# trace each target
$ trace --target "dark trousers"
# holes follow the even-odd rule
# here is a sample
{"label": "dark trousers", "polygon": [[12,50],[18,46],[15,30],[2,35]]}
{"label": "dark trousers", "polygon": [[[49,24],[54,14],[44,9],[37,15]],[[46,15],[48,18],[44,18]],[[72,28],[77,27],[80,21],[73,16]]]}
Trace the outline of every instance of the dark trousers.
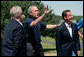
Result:
{"label": "dark trousers", "polygon": [[37,42],[27,42],[27,56],[44,56],[44,54],[42,46],[40,42],[36,43]]}
{"label": "dark trousers", "polygon": [[33,52],[34,54],[34,52],[33,48],[31,44],[32,43],[27,42],[27,50],[25,51],[27,51],[26,55],[29,56],[34,56]]}

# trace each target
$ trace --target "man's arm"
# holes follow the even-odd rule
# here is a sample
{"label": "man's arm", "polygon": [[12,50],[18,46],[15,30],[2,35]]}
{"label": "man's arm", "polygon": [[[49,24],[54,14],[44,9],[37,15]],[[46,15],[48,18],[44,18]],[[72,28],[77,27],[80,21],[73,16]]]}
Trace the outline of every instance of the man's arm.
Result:
{"label": "man's arm", "polygon": [[81,51],[80,47],[80,43],[78,31],[77,26],[75,24],[76,28],[76,33],[75,31],[76,35],[75,37],[76,39],[76,44],[78,56],[80,53],[80,49]]}
{"label": "man's arm", "polygon": [[39,23],[40,23],[43,18],[44,18],[45,14],[44,12],[41,16],[30,24],[31,27],[35,26]]}
{"label": "man's arm", "polygon": [[16,27],[18,28],[14,29],[13,36],[13,47],[14,51],[13,54],[14,56],[18,56],[20,54],[18,54],[20,46],[21,46],[23,39],[23,31],[22,27]]}
{"label": "man's arm", "polygon": [[46,29],[51,29],[56,28],[61,25],[61,23],[57,25],[48,25],[47,24]]}
{"label": "man's arm", "polygon": [[61,49],[61,41],[62,35],[61,37],[62,34],[60,33],[62,33],[60,29],[58,27],[56,30],[56,46],[57,52],[57,56],[62,56]]}
{"label": "man's arm", "polygon": [[46,6],[45,12],[38,18],[30,24],[31,27],[36,26],[39,22],[40,24],[41,20],[45,17],[44,16],[50,12],[50,10],[48,10],[48,6]]}
{"label": "man's arm", "polygon": [[79,30],[78,33],[81,37],[83,40],[83,36]]}

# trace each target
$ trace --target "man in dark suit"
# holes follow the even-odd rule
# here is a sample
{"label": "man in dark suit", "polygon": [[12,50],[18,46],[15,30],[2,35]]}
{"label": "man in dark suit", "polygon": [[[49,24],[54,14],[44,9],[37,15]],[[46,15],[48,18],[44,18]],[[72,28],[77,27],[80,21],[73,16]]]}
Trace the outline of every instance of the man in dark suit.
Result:
{"label": "man in dark suit", "polygon": [[62,25],[59,26],[56,31],[56,46],[57,52],[57,56],[78,56],[80,53],[80,45],[78,32],[76,24],[72,23],[71,21],[73,18],[72,14],[70,10],[65,10],[64,12],[63,10],[62,17],[64,19],[64,23],[63,21]]}
{"label": "man in dark suit", "polygon": [[23,14],[22,16],[22,11],[21,7],[17,6],[13,6],[10,11],[10,13],[12,16],[12,21],[5,27],[4,32],[4,37],[2,43],[2,49],[0,50],[2,50],[1,54],[3,55],[1,56],[22,56],[26,54],[25,52],[26,52],[25,48],[26,50],[26,45],[24,35],[23,24],[22,23],[25,16]]}

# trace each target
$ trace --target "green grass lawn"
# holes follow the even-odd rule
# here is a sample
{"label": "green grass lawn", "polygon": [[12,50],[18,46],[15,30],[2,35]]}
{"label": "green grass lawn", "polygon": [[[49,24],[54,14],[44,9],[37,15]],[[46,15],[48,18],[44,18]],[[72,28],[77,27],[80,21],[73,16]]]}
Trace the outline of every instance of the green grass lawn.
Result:
{"label": "green grass lawn", "polygon": [[47,37],[42,37],[41,40],[44,41],[53,41],[51,42],[55,41],[55,39],[51,37],[45,36]]}
{"label": "green grass lawn", "polygon": [[81,52],[79,56],[83,56],[83,48],[81,48]]}
{"label": "green grass lawn", "polygon": [[[44,52],[45,56],[47,54],[52,54],[51,56],[56,56],[57,56],[56,53],[57,55],[56,49],[56,45],[55,44],[45,43],[41,43],[43,47]],[[48,42],[55,42],[55,39],[51,37],[47,37],[49,36],[45,37],[41,37],[43,38],[41,40],[46,42],[50,41]],[[81,52],[80,56],[83,56],[83,48],[81,48]],[[56,54],[54,55],[54,54],[51,53],[55,53]],[[82,43],[82,40],[81,41]]]}

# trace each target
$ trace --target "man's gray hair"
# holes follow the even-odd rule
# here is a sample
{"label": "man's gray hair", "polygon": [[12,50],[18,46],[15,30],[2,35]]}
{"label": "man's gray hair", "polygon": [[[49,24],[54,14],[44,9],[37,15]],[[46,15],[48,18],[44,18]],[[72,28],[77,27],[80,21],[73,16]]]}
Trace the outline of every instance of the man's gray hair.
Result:
{"label": "man's gray hair", "polygon": [[34,5],[33,5],[29,7],[28,10],[28,14],[29,14],[33,11],[32,8],[34,7],[38,7]]}
{"label": "man's gray hair", "polygon": [[13,17],[19,17],[19,16],[22,12],[22,10],[20,6],[13,6],[10,11],[10,13],[12,16]]}

